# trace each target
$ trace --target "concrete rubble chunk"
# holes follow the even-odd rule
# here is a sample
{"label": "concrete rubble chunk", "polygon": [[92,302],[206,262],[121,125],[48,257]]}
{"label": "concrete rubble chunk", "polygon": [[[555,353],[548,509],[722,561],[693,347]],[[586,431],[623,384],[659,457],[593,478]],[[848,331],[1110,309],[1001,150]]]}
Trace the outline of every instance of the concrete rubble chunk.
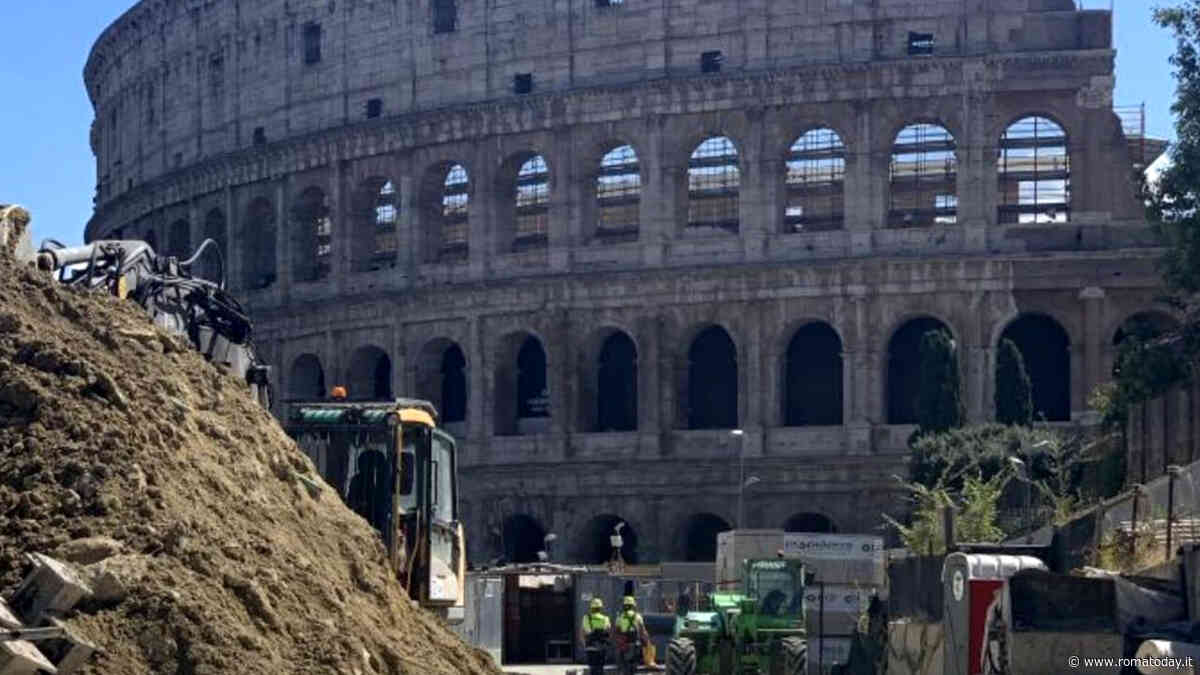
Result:
{"label": "concrete rubble chunk", "polygon": [[92,593],[90,588],[70,565],[41,554],[34,553],[29,556],[36,568],[27,576],[10,599],[10,605],[18,619],[27,625],[36,625],[49,613],[62,613],[70,610],[82,599]]}
{"label": "concrete rubble chunk", "polygon": [[34,675],[38,672],[56,674],[58,670],[30,641],[14,641],[0,642],[0,675]]}

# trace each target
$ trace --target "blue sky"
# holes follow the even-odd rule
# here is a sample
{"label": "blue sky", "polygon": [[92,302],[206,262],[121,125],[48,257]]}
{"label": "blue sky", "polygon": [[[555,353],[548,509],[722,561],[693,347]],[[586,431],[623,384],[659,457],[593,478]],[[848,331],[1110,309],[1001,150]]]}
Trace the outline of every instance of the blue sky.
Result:
{"label": "blue sky", "polygon": [[[61,0],[54,2],[24,2],[0,0],[4,4],[5,56],[0,62],[0,91],[5,99],[0,108],[0,140],[4,144],[0,162],[0,203],[20,203],[32,211],[35,243],[49,236],[69,244],[82,242],[82,230],[91,213],[96,169],[87,138],[93,114],[82,83],[82,69],[93,41],[107,25],[132,4],[132,0]],[[1113,0],[1118,57],[1115,105],[1147,104],[1149,134],[1164,137],[1174,136],[1169,108],[1175,90],[1168,59],[1174,48],[1170,36],[1151,22],[1150,11],[1156,0]],[[1080,0],[1086,9],[1107,9],[1111,0]]]}

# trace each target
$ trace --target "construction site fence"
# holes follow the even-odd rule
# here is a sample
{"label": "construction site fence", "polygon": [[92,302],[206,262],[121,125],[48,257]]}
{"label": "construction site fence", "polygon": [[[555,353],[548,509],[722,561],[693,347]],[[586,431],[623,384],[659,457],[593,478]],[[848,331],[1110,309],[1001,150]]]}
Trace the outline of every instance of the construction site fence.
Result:
{"label": "construction site fence", "polygon": [[1135,485],[1123,494],[1090,508],[1054,528],[1052,542],[1056,565],[1065,571],[1090,566],[1127,571],[1146,568],[1170,560],[1181,545],[1200,542],[1200,461],[1184,466],[1171,466],[1165,474],[1143,484]]}

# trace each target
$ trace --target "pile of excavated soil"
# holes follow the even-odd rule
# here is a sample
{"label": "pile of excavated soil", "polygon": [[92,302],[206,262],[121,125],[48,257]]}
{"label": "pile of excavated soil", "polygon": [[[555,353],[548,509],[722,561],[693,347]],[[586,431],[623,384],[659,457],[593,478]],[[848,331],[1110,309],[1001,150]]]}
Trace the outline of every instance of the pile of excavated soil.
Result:
{"label": "pile of excavated soil", "polygon": [[85,673],[223,673],[498,674],[484,653],[466,645],[434,616],[414,606],[390,576],[378,535],[327,488],[313,498],[296,474],[319,480],[313,467],[268,414],[253,403],[243,382],[219,372],[186,346],[155,329],[137,305],[104,295],[67,289],[0,252],[0,593],[7,598],[31,567],[24,554],[38,552],[75,563],[96,592],[68,617],[67,624],[101,649]]}

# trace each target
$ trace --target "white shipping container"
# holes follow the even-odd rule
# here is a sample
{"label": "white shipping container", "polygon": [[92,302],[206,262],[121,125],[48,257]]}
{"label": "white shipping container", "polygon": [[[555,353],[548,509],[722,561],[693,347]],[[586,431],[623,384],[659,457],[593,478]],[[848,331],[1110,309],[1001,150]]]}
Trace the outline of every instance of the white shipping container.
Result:
{"label": "white shipping container", "polygon": [[886,582],[886,560],[882,537],[867,535],[847,535],[808,533],[787,533],[782,536],[782,546],[785,557],[804,560],[809,571],[813,573],[816,581],[837,585],[858,585],[884,587]]}
{"label": "white shipping container", "polygon": [[749,559],[773,559],[778,557],[778,552],[783,549],[783,530],[733,530],[719,533],[717,537],[716,583],[727,591],[737,587],[741,580],[742,562]]}

